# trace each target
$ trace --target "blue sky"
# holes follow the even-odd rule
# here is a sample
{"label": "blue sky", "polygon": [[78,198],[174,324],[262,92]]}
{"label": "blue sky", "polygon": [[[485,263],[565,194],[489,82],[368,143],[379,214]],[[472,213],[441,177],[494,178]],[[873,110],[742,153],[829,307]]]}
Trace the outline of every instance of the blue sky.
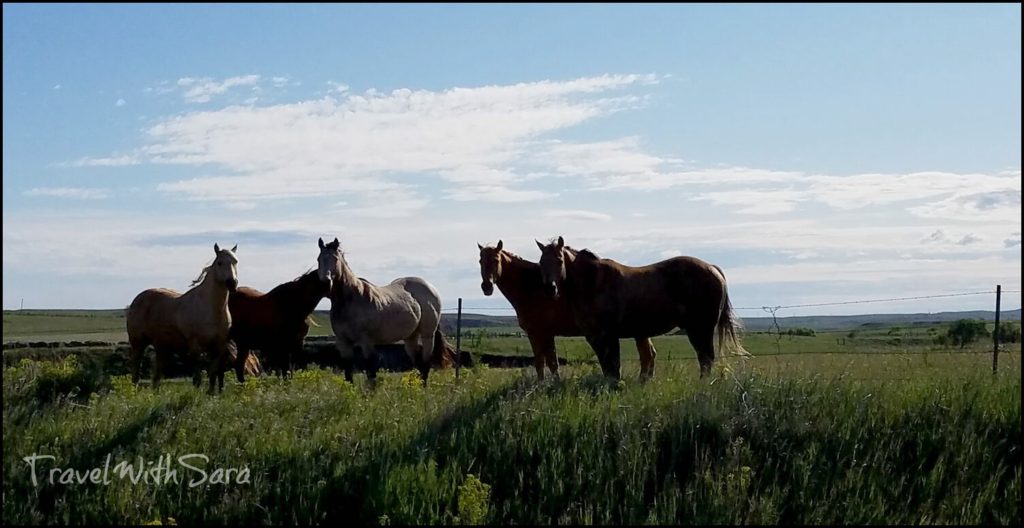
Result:
{"label": "blue sky", "polygon": [[[736,306],[783,305],[962,292],[1020,286],[1021,15],[1019,5],[724,5],[217,5],[3,5],[3,308],[125,307],[141,289],[159,286],[183,290],[212,256],[212,244],[239,245],[240,282],[266,290],[315,266],[317,236],[340,238],[355,272],[379,284],[403,275],[421,275],[439,287],[447,305],[508,306],[480,293],[476,243],[497,243],[536,261],[534,240],[563,235],[568,243],[635,266],[682,253],[722,265]],[[927,311],[990,308],[992,298],[981,296],[795,310],[788,314]],[[1003,305],[1019,307],[1019,294],[1009,294]]]}

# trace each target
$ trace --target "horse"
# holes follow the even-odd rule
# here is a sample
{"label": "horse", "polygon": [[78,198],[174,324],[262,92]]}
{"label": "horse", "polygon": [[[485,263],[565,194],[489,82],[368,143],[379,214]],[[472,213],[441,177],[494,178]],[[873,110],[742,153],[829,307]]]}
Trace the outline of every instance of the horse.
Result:
{"label": "horse", "polygon": [[386,286],[377,286],[355,275],[345,259],[337,237],[328,245],[319,238],[318,274],[321,280],[329,285],[329,296],[331,300],[330,319],[346,380],[352,382],[354,348],[359,348],[366,362],[366,373],[371,385],[375,385],[379,362],[376,345],[403,341],[407,353],[419,371],[422,383],[426,385],[435,347],[440,349],[445,364],[450,364],[449,349],[443,345],[444,340],[440,327],[441,301],[438,291],[424,279],[417,277],[405,277],[396,279]]}
{"label": "horse", "polygon": [[126,310],[126,323],[131,351],[132,382],[138,383],[141,358],[146,349],[152,345],[155,350],[156,363],[153,368],[152,381],[154,388],[158,386],[164,361],[172,353],[187,353],[193,363],[193,384],[199,388],[201,381],[201,361],[206,360],[209,377],[209,393],[213,393],[216,385],[223,391],[224,371],[230,355],[228,334],[231,324],[231,316],[228,306],[228,296],[237,286],[237,245],[230,250],[220,248],[214,244],[215,258],[192,283],[192,288],[183,294],[164,288],[148,289],[137,295]]}
{"label": "horse", "polygon": [[715,335],[717,329],[718,349],[723,349],[727,340],[736,354],[748,355],[736,337],[741,324],[733,312],[728,295],[726,279],[721,268],[694,257],[679,256],[641,267],[626,266],[609,259],[603,259],[586,249],[577,251],[566,246],[560,235],[557,240],[546,245],[536,241],[541,251],[540,265],[543,285],[553,299],[564,295],[581,330],[597,355],[605,375],[619,379],[619,336],[651,336],[664,334],[678,326],[685,331],[697,354],[701,378],[709,373],[715,359]]}
{"label": "horse", "polygon": [[[519,326],[526,332],[532,348],[538,379],[543,380],[545,360],[552,375],[558,379],[558,365],[554,344],[554,336],[580,336],[582,333],[573,316],[565,297],[553,298],[547,294],[543,284],[540,265],[526,260],[504,249],[500,239],[495,247],[478,245],[480,256],[481,289],[485,296],[491,296],[496,285],[515,310]],[[648,379],[654,376],[654,360],[657,352],[649,337],[636,337],[635,341],[640,358],[641,379]]]}
{"label": "horse", "polygon": [[311,325],[317,326],[311,316],[318,303],[328,294],[329,286],[319,279],[317,271],[310,270],[294,280],[280,284],[265,294],[251,287],[239,287],[229,295],[229,308],[233,319],[229,336],[237,344],[238,354],[234,364],[237,380],[244,383],[244,372],[252,350],[262,350],[270,368],[276,368],[283,378],[291,369],[292,355],[301,353],[303,342]]}

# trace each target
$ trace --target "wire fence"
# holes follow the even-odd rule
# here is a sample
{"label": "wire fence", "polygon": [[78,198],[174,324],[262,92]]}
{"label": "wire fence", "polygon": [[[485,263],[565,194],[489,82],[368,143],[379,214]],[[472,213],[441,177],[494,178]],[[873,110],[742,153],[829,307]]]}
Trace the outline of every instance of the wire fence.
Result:
{"label": "wire fence", "polygon": [[[985,295],[996,295],[996,289],[987,290],[901,297],[839,301],[788,305],[765,305],[754,307],[733,307],[734,311],[751,311],[755,310],[762,311],[801,308],[834,306],[902,301]],[[515,313],[515,309],[510,306],[462,306],[462,312],[479,311],[506,312]],[[457,313],[458,308],[443,308],[442,313]],[[1000,292],[1004,294],[1021,293],[1022,290],[1010,290],[1004,289]],[[824,317],[829,315],[819,315]]]}
{"label": "wire fence", "polygon": [[[762,311],[766,313],[757,329],[747,330],[746,334],[760,334],[765,335],[755,345],[761,348],[758,352],[763,355],[780,356],[804,354],[834,354],[879,355],[905,354],[910,351],[924,353],[943,350],[952,351],[961,350],[975,352],[982,350],[977,344],[969,348],[942,342],[942,333],[933,326],[923,329],[912,320],[900,320],[898,314],[893,318],[837,328],[828,327],[821,329],[800,328],[813,323],[793,318],[872,317],[868,315],[837,315],[821,314],[780,317],[779,312],[785,310],[812,308],[978,296],[992,296],[996,298],[1005,294],[1021,294],[1021,289],[997,289],[991,289],[908,296],[780,305],[747,306],[733,307],[735,311]],[[515,309],[510,306],[503,307],[462,305],[462,314],[477,312],[493,312],[515,315]],[[658,361],[692,360],[692,353],[682,353],[670,346],[667,354],[658,352]],[[509,332],[486,331],[489,337],[527,337],[525,332],[518,330]],[[470,344],[481,330],[462,326],[463,343]],[[1002,344],[998,337],[993,337],[993,369],[995,369],[995,355]],[[516,348],[517,354],[528,355],[532,352],[528,343]],[[830,348],[822,347],[821,336],[827,336],[836,343]],[[624,347],[622,360],[637,359]],[[561,356],[567,350],[556,343],[557,353]],[[457,308],[442,310],[446,313],[457,313]],[[934,323],[952,323],[946,317]],[[800,338],[819,337],[810,343]],[[999,311],[998,300],[994,299],[994,308]],[[585,362],[594,359],[589,357],[577,359]],[[779,319],[791,324],[786,328]],[[766,318],[771,321],[765,326]],[[812,343],[818,346],[807,346]]]}

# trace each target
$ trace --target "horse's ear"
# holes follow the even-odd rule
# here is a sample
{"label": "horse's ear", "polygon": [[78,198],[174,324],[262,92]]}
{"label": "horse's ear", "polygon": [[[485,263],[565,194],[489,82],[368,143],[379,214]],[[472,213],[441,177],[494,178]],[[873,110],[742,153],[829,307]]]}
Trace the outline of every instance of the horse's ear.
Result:
{"label": "horse's ear", "polygon": [[215,253],[219,253],[220,251],[219,244],[215,243],[214,247]]}
{"label": "horse's ear", "polygon": [[237,251],[237,246],[238,248],[237,244],[231,249],[232,253],[233,253]]}
{"label": "horse's ear", "polygon": [[560,236],[558,237],[557,246],[560,250],[561,249],[564,247],[564,241],[562,236]]}
{"label": "horse's ear", "polygon": [[337,237],[336,237],[333,242],[333,244],[338,245],[340,245],[340,243]]}
{"label": "horse's ear", "polygon": [[543,252],[545,248],[545,246],[541,243],[535,239],[535,241],[539,249]]}
{"label": "horse's ear", "polygon": [[478,241],[477,246],[478,244],[478,249],[481,250],[483,249],[483,247]]}
{"label": "horse's ear", "polygon": [[496,247],[498,251],[501,251],[503,247],[503,243],[502,240],[499,240]]}
{"label": "horse's ear", "polygon": [[318,240],[319,247],[321,250],[325,248],[325,245],[321,236]]}

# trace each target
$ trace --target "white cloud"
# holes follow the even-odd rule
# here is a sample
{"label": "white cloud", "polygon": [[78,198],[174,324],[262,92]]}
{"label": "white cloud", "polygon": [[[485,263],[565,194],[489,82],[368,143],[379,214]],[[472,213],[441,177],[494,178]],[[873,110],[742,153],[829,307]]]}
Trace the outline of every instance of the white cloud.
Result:
{"label": "white cloud", "polygon": [[589,222],[606,222],[612,220],[612,216],[607,214],[597,212],[581,210],[559,210],[545,212],[543,217],[552,219]]}
{"label": "white cloud", "polygon": [[776,214],[788,212],[794,210],[797,203],[807,200],[808,196],[806,192],[791,190],[770,190],[742,189],[742,190],[710,192],[699,194],[691,199],[696,200],[707,200],[717,205],[723,205],[740,206],[734,212],[745,214]]}
{"label": "white cloud", "polygon": [[329,87],[329,92],[332,92],[342,94],[347,92],[350,90],[350,86],[346,84],[332,81],[328,81],[327,84]]}
{"label": "white cloud", "polygon": [[27,196],[38,196],[75,199],[102,199],[108,196],[107,192],[102,189],[81,188],[67,187],[38,187],[24,191],[23,194]]}
{"label": "white cloud", "polygon": [[[527,201],[554,197],[554,192],[515,186],[539,177],[537,173],[515,174],[510,168],[530,161],[536,137],[638,104],[635,95],[604,96],[604,92],[657,81],[651,75],[605,75],[562,82],[549,81],[435,91],[400,89],[386,94],[368,93],[261,107],[233,106],[213,111],[187,113],[161,122],[147,130],[148,143],[134,154],[153,163],[200,165],[213,169],[201,177],[161,184],[158,189],[194,200],[252,200],[394,189],[404,186],[390,181],[391,174],[427,173],[456,184],[445,192],[453,200]],[[259,80],[257,75],[220,83],[188,77],[177,82],[197,99],[229,85]]]}
{"label": "white cloud", "polygon": [[124,106],[126,103],[126,101],[122,98],[120,98],[115,102],[115,106],[120,107]]}
{"label": "white cloud", "polygon": [[53,90],[60,90],[62,88],[61,84],[57,84],[53,86]]}
{"label": "white cloud", "polygon": [[183,96],[186,101],[194,103],[205,103],[210,101],[214,96],[224,94],[233,87],[244,86],[255,86],[260,80],[262,76],[253,74],[227,78],[220,82],[208,77],[200,78],[185,77],[178,79],[176,84],[183,92]]}
{"label": "white cloud", "polygon": [[64,162],[56,163],[55,166],[62,167],[112,167],[138,165],[142,161],[135,155],[120,155],[122,156],[104,157],[83,157],[71,162]]}
{"label": "white cloud", "polygon": [[556,197],[558,193],[534,190],[517,190],[498,185],[484,185],[474,184],[450,190],[446,193],[446,198],[457,201],[479,201],[511,203],[516,202],[530,202],[549,199]]}
{"label": "white cloud", "polygon": [[977,236],[972,233],[967,233],[969,234],[964,235],[961,239],[956,242],[957,245],[964,246],[974,244],[983,240]]}

